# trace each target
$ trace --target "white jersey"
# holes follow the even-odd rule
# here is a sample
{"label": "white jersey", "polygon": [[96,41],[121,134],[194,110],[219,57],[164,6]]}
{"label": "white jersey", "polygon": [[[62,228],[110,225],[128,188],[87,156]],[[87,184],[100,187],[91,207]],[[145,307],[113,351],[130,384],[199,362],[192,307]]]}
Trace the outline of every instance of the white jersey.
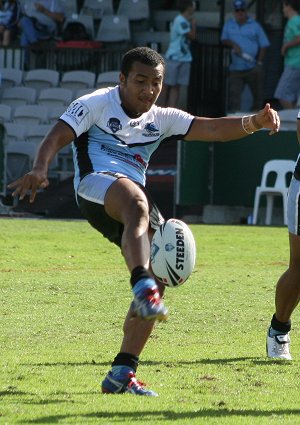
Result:
{"label": "white jersey", "polygon": [[76,192],[81,179],[92,172],[105,172],[120,173],[145,186],[146,172],[151,155],[157,149],[161,142],[176,138],[181,139],[187,134],[194,117],[188,113],[174,108],[163,108],[153,105],[149,111],[134,119],[127,116],[122,107],[119,92],[119,86],[111,88],[99,89],[72,102],[60,118],[72,128],[76,136],[72,144],[75,171],[74,186]]}

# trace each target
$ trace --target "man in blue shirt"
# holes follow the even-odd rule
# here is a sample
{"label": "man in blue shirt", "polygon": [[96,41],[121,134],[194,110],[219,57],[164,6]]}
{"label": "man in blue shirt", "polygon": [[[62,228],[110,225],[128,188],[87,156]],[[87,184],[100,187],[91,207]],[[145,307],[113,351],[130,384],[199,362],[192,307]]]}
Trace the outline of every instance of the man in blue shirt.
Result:
{"label": "man in blue shirt", "polygon": [[263,104],[263,79],[262,64],[266,50],[270,43],[261,25],[252,18],[248,16],[246,10],[247,6],[245,1],[241,0],[237,0],[233,2],[234,12],[234,17],[226,22],[222,30],[221,39],[222,43],[232,49],[231,60],[229,71],[229,100],[228,111],[233,112],[240,110],[241,100],[241,95],[246,84],[248,84],[253,96],[252,110],[259,110]]}

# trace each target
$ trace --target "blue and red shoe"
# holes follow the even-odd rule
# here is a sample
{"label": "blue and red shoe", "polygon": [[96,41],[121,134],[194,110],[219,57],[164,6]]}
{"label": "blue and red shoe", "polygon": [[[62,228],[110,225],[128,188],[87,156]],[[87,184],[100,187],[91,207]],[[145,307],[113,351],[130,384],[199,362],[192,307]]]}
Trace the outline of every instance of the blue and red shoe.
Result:
{"label": "blue and red shoe", "polygon": [[135,395],[150,396],[159,396],[156,392],[145,388],[145,384],[137,380],[134,372],[129,372],[125,378],[121,380],[116,379],[111,370],[105,378],[102,383],[102,393],[111,394],[115,394],[130,393]]}
{"label": "blue and red shoe", "polygon": [[[134,294],[134,298],[132,304],[132,308],[135,313],[139,316],[147,320],[156,320],[163,321],[167,320],[168,315],[168,311],[161,299],[157,286],[152,279],[145,279],[143,280],[146,284],[144,288],[143,286],[137,291],[135,291],[136,288],[133,289]],[[144,282],[139,282],[140,286]]]}

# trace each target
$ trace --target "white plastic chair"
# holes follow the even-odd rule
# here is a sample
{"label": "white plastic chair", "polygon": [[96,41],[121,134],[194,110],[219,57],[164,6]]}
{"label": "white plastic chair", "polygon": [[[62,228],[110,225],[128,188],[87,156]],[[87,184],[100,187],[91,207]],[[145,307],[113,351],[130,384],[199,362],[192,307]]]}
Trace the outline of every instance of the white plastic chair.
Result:
{"label": "white plastic chair", "polygon": [[99,73],[97,78],[96,85],[97,88],[102,88],[110,86],[114,86],[118,84],[119,84],[119,79],[120,71],[109,71],[105,72]]}
{"label": "white plastic chair", "polygon": [[38,90],[45,89],[43,88],[57,87],[59,82],[59,72],[55,70],[45,69],[34,69],[27,72],[26,71],[24,78],[23,77],[24,85],[29,87],[33,87]]}
{"label": "white plastic chair", "polygon": [[36,124],[42,124],[48,122],[48,108],[43,105],[34,104],[32,105],[18,105],[15,109],[13,115],[13,122],[28,125],[28,126]]}
{"label": "white plastic chair", "polygon": [[65,105],[55,105],[51,104],[53,105],[48,105],[48,123],[53,125],[54,124],[56,123],[60,116],[64,113],[67,108]]}
{"label": "white plastic chair", "polygon": [[4,124],[6,132],[5,137],[6,143],[18,141],[25,141],[28,127],[27,125],[11,122]]}
{"label": "white plastic chair", "polygon": [[79,70],[75,70],[73,71],[66,71],[62,74],[61,81],[61,87],[67,88],[73,90],[77,90],[81,88],[93,88],[95,85],[96,75],[95,73],[91,71]]}
{"label": "white plastic chair", "polygon": [[117,15],[123,15],[127,16],[130,20],[135,20],[148,19],[149,17],[149,4],[148,0],[120,0],[119,5],[117,11]]}
{"label": "white plastic chair", "polygon": [[25,141],[18,141],[16,142],[9,142],[6,146],[6,177],[7,183],[14,181],[31,170],[33,162],[37,147],[36,144]]}
{"label": "white plastic chair", "polygon": [[61,2],[64,8],[66,18],[67,18],[73,14],[77,14],[78,10],[77,4],[77,0],[60,0],[60,4]]}
{"label": "white plastic chair", "polygon": [[60,87],[44,89],[42,89],[38,97],[37,103],[41,105],[51,106],[54,105],[58,106],[60,105],[64,105],[66,106],[70,104],[72,100],[73,96],[73,94],[72,90],[66,88]]}
{"label": "white plastic chair", "polygon": [[10,122],[12,118],[12,107],[9,105],[4,104],[0,104],[0,122],[5,122],[3,123]]}
{"label": "white plastic chair", "polygon": [[[267,204],[266,213],[265,224],[270,226],[272,218],[274,198],[277,196],[282,196],[283,202],[283,221],[286,226],[287,222],[287,195],[289,184],[287,180],[287,174],[293,173],[295,166],[295,162],[292,160],[269,160],[264,166],[262,176],[261,185],[256,187],[254,204],[253,215],[253,225],[257,224],[257,220],[259,207],[260,197],[264,194],[266,197]],[[272,186],[268,185],[268,178],[271,173],[275,173],[276,177],[275,184]]]}
{"label": "white plastic chair", "polygon": [[28,130],[26,134],[26,141],[32,142],[36,144],[40,144],[42,140],[46,135],[51,128],[51,124],[35,124],[37,125],[32,125],[28,127]]}
{"label": "white plastic chair", "polygon": [[4,88],[15,86],[19,86],[22,84],[23,76],[23,70],[22,70],[15,68],[1,68],[0,72],[1,74],[1,89],[3,92]]}
{"label": "white plastic chair", "polygon": [[114,10],[113,5],[113,1],[111,0],[84,0],[82,7],[80,11],[80,14],[91,15],[95,19],[101,19],[103,15],[108,14],[113,14]]}
{"label": "white plastic chair", "polygon": [[76,99],[83,96],[87,94],[90,94],[97,89],[93,88],[80,88],[82,89],[75,90],[74,97],[74,99]]}
{"label": "white plastic chair", "polygon": [[37,90],[31,87],[17,86],[13,86],[15,87],[9,87],[5,89],[2,95],[2,103],[7,104],[14,108],[19,105],[30,104],[34,104],[36,100],[37,94]]}
{"label": "white plastic chair", "polygon": [[129,42],[131,38],[130,28],[129,21],[128,17],[123,15],[104,15],[100,23],[96,37],[96,41],[97,40],[104,42],[125,42],[123,41]]}

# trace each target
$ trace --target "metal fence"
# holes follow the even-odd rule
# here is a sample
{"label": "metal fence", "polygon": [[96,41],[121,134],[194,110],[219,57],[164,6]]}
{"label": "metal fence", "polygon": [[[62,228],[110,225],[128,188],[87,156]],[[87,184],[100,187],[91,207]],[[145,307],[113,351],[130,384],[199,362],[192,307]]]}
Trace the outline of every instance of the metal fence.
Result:
{"label": "metal fence", "polygon": [[[65,71],[78,69],[86,69],[97,73],[120,69],[121,59],[130,46],[103,48],[99,49],[89,48],[61,48],[45,45],[45,48],[32,48],[29,53],[29,62],[26,69],[44,68],[57,70],[62,72]],[[0,48],[0,68],[14,68],[25,69],[25,51],[21,48],[18,47],[14,48]]]}

